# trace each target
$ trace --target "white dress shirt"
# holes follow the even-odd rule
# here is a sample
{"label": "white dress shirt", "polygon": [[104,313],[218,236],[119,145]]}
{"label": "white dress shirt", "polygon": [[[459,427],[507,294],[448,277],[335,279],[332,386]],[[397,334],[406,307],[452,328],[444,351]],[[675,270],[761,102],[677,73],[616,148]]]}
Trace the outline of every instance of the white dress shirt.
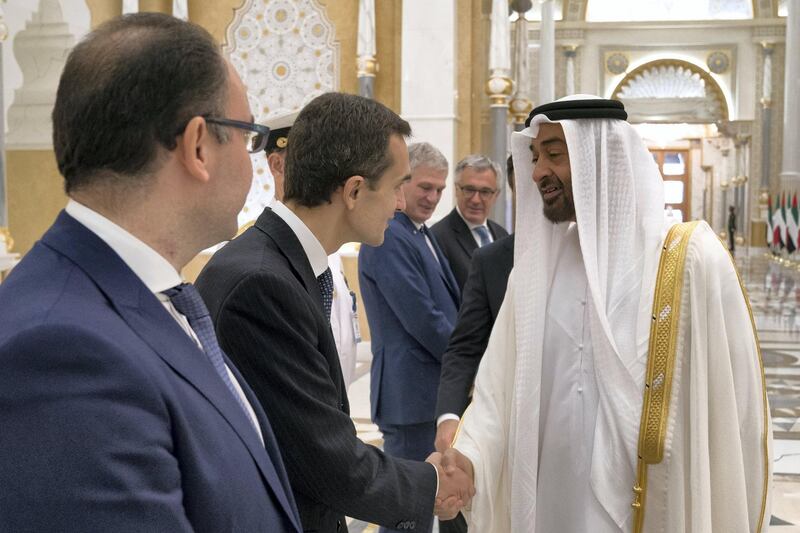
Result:
{"label": "white dress shirt", "polygon": [[328,257],[322,245],[314,234],[300,218],[280,201],[274,201],[271,206],[273,212],[281,218],[290,228],[298,239],[308,259],[315,277],[319,277],[328,267]]}
{"label": "white dress shirt", "polygon": [[[71,199],[65,209],[68,214],[95,234],[108,245],[159,300],[166,310],[187,334],[191,337],[201,350],[203,350],[201,343],[184,315],[178,312],[170,300],[163,292],[182,283],[183,279],[171,264],[157,252],[121,227],[95,211]],[[247,412],[262,442],[263,438],[256,415],[235,376],[226,365],[228,375]]]}
{"label": "white dress shirt", "polygon": [[[432,243],[427,233],[423,233],[426,243],[432,254],[437,263],[440,263],[439,259],[436,253]],[[413,220],[409,218],[416,229],[415,233],[420,232],[421,234],[424,223],[419,223]]]}
{"label": "white dress shirt", "polygon": [[472,236],[479,248],[481,245],[480,235],[476,232],[476,228],[480,227],[484,227],[487,231],[489,239],[489,243],[494,242],[494,236],[489,228],[486,220],[481,224],[475,224],[467,220],[463,215],[457,205],[456,210],[458,214],[462,219],[469,229]]}

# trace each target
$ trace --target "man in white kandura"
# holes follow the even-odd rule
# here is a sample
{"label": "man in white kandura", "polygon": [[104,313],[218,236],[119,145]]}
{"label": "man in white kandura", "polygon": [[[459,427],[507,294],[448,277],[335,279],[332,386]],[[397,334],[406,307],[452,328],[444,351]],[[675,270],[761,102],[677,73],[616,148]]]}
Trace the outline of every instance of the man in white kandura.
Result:
{"label": "man in white kandura", "polygon": [[603,533],[616,532],[717,533],[762,532],[768,529],[771,431],[761,360],[748,302],[729,254],[706,222],[693,222],[665,227],[662,177],[644,143],[629,124],[622,103],[581,94],[533,109],[525,130],[512,135],[512,150],[518,179],[515,259],[507,293],[477,376],[472,406],[467,410],[456,446],[472,463],[476,492],[468,518],[471,531],[486,533]]}

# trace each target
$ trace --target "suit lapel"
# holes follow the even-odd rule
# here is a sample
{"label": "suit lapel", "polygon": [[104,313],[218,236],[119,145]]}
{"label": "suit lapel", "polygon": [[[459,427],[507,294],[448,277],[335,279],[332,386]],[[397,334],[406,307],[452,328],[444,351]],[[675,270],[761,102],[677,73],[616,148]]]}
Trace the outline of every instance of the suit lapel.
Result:
{"label": "suit lapel", "polygon": [[469,228],[455,209],[448,215],[448,221],[456,237],[456,240],[468,257],[471,257],[472,253],[478,246]]}
{"label": "suit lapel", "polygon": [[318,307],[319,312],[327,324],[328,345],[332,347],[332,351],[324,349],[325,344],[321,343],[321,352],[328,362],[332,373],[331,377],[336,385],[344,412],[349,413],[349,402],[343,376],[339,357],[329,319],[325,319],[325,311],[319,286],[306,253],[294,232],[285,221],[270,208],[265,208],[255,223],[255,227],[269,238],[289,262],[293,275],[299,280]]}
{"label": "suit lapel", "polygon": [[438,258],[439,259],[440,273],[457,307],[458,307],[460,300],[460,295],[456,280],[447,260],[438,244],[433,233],[429,233],[429,237]]}
{"label": "suit lapel", "polygon": [[487,218],[487,225],[494,241],[496,241],[508,235],[503,226],[497,223],[492,220]]}
{"label": "suit lapel", "polygon": [[434,258],[429,247],[425,241],[425,236],[423,232],[417,232],[415,225],[405,213],[399,212],[395,217],[406,229],[412,236],[412,240],[418,248],[423,258],[427,258],[435,264],[435,267],[458,307],[460,299],[458,288],[454,276],[447,260],[437,242],[433,233],[428,230],[428,238],[430,239],[436,258]]}
{"label": "suit lapel", "polygon": [[294,511],[282,490],[275,490],[274,484],[280,484],[280,479],[274,467],[267,459],[262,444],[243,411],[201,350],[168,313],[158,299],[109,246],[93,233],[62,211],[53,227],[42,239],[44,243],[70,259],[91,278],[108,299],[117,312],[136,334],[161,357],[170,368],[194,386],[197,391],[209,401],[229,424],[247,448],[257,465],[267,485],[271,488],[289,516],[296,522]]}
{"label": "suit lapel", "polygon": [[276,472],[276,478],[283,488],[283,491],[275,491],[276,496],[291,517],[300,532],[302,529],[296,504],[293,499],[289,500],[288,495],[293,494],[278,446],[268,418],[255,394],[233,363],[225,355],[226,363],[238,381],[254,412],[261,428],[264,441],[264,449],[271,460],[271,464]]}

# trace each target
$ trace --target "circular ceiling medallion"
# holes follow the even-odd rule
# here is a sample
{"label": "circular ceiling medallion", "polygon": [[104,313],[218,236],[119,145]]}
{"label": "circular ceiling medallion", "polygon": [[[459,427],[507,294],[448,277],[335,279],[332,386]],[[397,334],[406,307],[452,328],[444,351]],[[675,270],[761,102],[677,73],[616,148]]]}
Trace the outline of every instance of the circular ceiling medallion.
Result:
{"label": "circular ceiling medallion", "polygon": [[612,74],[616,75],[623,74],[627,70],[629,63],[627,56],[625,54],[616,52],[609,55],[606,60],[606,67],[608,71]]}
{"label": "circular ceiling medallion", "polygon": [[719,74],[724,74],[730,69],[730,57],[725,53],[720,51],[716,51],[709,54],[707,58],[707,66],[712,73]]}

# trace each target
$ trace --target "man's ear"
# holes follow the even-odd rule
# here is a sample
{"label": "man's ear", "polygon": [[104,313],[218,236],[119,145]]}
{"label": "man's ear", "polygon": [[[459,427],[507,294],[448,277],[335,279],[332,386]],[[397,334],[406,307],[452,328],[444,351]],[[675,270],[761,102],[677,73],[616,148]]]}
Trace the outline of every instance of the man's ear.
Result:
{"label": "man's ear", "polygon": [[267,156],[267,160],[270,172],[274,177],[277,174],[283,175],[285,167],[285,158],[277,152],[272,152]]}
{"label": "man's ear", "polygon": [[201,116],[195,116],[189,122],[184,130],[182,135],[178,137],[178,141],[176,153],[179,160],[189,174],[199,180],[206,182],[210,180],[210,175],[208,167],[210,153],[208,147],[211,135],[206,122]]}
{"label": "man's ear", "polygon": [[344,183],[342,189],[342,193],[345,204],[348,209],[354,209],[358,201],[364,194],[365,189],[368,185],[364,177],[359,175],[355,175],[348,178]]}

